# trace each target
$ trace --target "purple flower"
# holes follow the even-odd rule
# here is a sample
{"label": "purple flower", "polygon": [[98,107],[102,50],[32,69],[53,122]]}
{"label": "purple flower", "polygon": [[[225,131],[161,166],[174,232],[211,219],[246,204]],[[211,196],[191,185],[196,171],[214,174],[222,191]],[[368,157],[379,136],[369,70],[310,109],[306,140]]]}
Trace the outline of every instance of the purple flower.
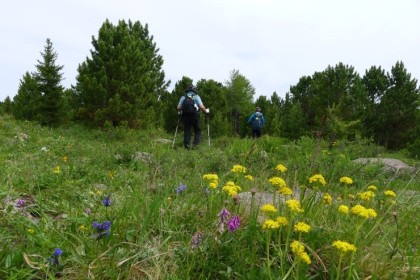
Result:
{"label": "purple flower", "polygon": [[49,259],[52,265],[57,265],[61,264],[59,262],[59,257],[63,252],[60,248],[56,248],[54,252],[54,257],[52,258],[50,257]]}
{"label": "purple flower", "polygon": [[240,217],[238,216],[233,216],[229,221],[228,223],[229,231],[232,232],[236,230],[240,225]]}
{"label": "purple flower", "polygon": [[107,221],[102,223],[94,222],[93,221],[92,227],[96,229],[98,233],[92,236],[99,239],[104,236],[109,236],[110,234],[111,222],[109,221]]}
{"label": "purple flower", "polygon": [[220,223],[224,223],[227,222],[228,218],[230,214],[230,212],[225,208],[223,208],[219,213],[219,215],[218,213]]}
{"label": "purple flower", "polygon": [[110,195],[106,196],[104,200],[102,202],[105,207],[107,207],[111,205],[112,201],[110,199]]}
{"label": "purple flower", "polygon": [[186,190],[187,186],[182,184],[180,181],[179,187],[176,189],[176,193],[178,194],[182,194],[182,192]]}
{"label": "purple flower", "polygon": [[25,206],[26,202],[24,199],[18,199],[16,203],[17,207],[21,208]]}

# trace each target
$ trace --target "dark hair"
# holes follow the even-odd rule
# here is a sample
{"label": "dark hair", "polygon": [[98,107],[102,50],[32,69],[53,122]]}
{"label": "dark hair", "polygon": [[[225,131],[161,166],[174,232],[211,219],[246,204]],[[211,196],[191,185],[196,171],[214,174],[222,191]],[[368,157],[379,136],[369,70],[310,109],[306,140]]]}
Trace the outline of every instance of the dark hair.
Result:
{"label": "dark hair", "polygon": [[261,108],[260,107],[256,107],[255,111],[257,112],[261,112]]}

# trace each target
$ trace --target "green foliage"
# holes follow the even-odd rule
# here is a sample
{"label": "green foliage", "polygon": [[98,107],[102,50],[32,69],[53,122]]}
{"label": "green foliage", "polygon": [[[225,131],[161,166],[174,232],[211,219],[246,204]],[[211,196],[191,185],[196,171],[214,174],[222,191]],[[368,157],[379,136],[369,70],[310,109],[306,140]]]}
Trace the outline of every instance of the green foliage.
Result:
{"label": "green foliage", "polygon": [[94,51],[90,51],[92,56],[79,66],[76,88],[78,105],[79,118],[87,124],[95,126],[101,126],[107,121],[118,127],[123,122],[127,122],[129,127],[148,128],[161,126],[163,121],[162,110],[162,103],[158,101],[160,96],[164,95],[169,82],[165,82],[165,76],[162,69],[163,59],[158,53],[158,49],[153,41],[153,36],[149,35],[147,23],[144,27],[138,21],[133,23],[121,20],[116,27],[106,19],[101,28],[100,27],[98,38],[93,40]]}
{"label": "green foliage", "polygon": [[[367,140],[337,141],[331,148],[329,142],[305,137],[293,142],[283,138],[265,135],[257,140],[222,137],[215,138],[211,146],[202,145],[196,150],[187,151],[160,140],[173,137],[160,130],[134,130],[120,126],[115,129],[111,123],[101,130],[86,130],[82,127],[70,125],[64,128],[48,129],[33,123],[16,121],[9,117],[1,117],[0,122],[0,159],[7,163],[1,171],[0,197],[2,249],[0,253],[0,278],[11,279],[105,278],[196,279],[268,278],[286,274],[293,279],[330,279],[351,271],[357,278],[376,277],[380,279],[418,277],[414,253],[418,206],[418,173],[384,172],[383,166],[374,165],[363,167],[353,162],[354,158],[380,156],[384,151]],[[304,212],[292,214],[282,201],[289,198],[273,192],[273,185],[267,180],[279,175],[300,201]],[[374,209],[378,214],[377,218],[364,221],[357,216],[340,214],[336,209],[342,204],[352,207],[357,204]],[[356,244],[357,250],[354,256],[347,255],[342,258],[342,265],[338,265],[339,253],[331,244],[337,239]],[[220,223],[218,213],[224,208],[241,219],[239,228],[230,232],[226,223]],[[264,221],[279,215],[286,217],[289,225],[278,230],[268,230],[261,228]],[[300,257],[291,251],[290,244],[294,239],[303,242],[311,263],[296,262]],[[261,206],[267,202],[256,197],[265,193],[279,211],[272,217],[262,213]],[[110,235],[98,238],[92,224],[111,221]],[[222,191],[229,181],[240,187],[239,201]],[[372,185],[377,187],[376,196],[369,201],[361,200],[360,195]],[[52,265],[49,260],[56,247],[65,251],[60,257],[60,265]],[[293,228],[297,222],[304,222],[312,227],[309,232],[298,234]],[[206,174],[218,174],[217,188],[209,188],[209,182],[202,177]],[[311,183],[308,179],[315,174],[322,174],[326,180],[326,186]],[[348,176],[354,181],[350,186],[339,182],[342,176]],[[247,173],[233,172],[236,165],[244,166]],[[392,190],[398,195],[394,198],[385,195],[384,190]],[[324,204],[326,192],[332,197],[331,204]],[[275,168],[280,163],[288,168],[282,172]],[[102,203],[106,196],[112,201],[107,207]],[[251,198],[255,191],[253,204],[246,203],[246,197]],[[187,186],[183,191],[177,191],[181,183]],[[26,201],[18,207],[18,199]],[[252,182],[243,175],[252,175]],[[411,161],[413,166],[418,166],[418,161]],[[367,253],[371,262],[365,261]]]}
{"label": "green foliage", "polygon": [[[61,84],[63,74],[60,72],[65,66],[57,65],[56,62],[58,55],[54,50],[52,43],[49,38],[47,39],[43,54],[41,52],[42,60],[38,60],[38,64],[36,66],[37,70],[35,74],[38,90],[41,95],[41,101],[38,108],[40,117],[39,121],[42,125],[53,126],[57,126],[61,124],[63,120],[62,102],[63,96],[63,88]],[[33,94],[37,94],[35,89]]]}

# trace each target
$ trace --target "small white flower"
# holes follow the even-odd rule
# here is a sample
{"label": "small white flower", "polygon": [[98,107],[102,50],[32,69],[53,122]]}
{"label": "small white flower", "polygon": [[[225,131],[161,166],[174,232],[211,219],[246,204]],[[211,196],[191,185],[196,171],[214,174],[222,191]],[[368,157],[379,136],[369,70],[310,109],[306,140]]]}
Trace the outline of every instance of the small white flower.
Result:
{"label": "small white flower", "polygon": [[48,152],[48,148],[44,146],[44,147],[41,148],[41,151],[46,152]]}

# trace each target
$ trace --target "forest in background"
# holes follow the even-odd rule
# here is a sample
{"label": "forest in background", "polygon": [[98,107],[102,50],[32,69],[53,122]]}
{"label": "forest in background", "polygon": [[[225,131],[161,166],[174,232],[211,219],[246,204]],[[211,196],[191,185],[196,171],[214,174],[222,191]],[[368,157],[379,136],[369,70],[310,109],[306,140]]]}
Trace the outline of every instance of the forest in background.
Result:
{"label": "forest in background", "polygon": [[420,112],[419,107],[420,87],[405,67],[403,62],[398,60],[389,71],[374,65],[361,76],[353,67],[340,62],[310,76],[302,76],[296,85],[292,85],[283,99],[274,91],[270,97],[260,96],[255,99],[256,92],[251,82],[236,69],[232,70],[228,79],[224,83],[210,79],[193,80],[186,76],[176,82],[173,91],[168,90],[171,81],[166,81],[163,69],[164,58],[159,54],[159,49],[149,33],[147,24],[143,26],[139,21],[119,21],[116,26],[107,20],[100,27],[97,38],[92,37],[92,49],[89,57],[79,65],[76,84],[67,89],[62,86],[63,66],[56,63],[58,55],[51,40],[47,39],[41,57],[37,62],[35,72],[26,72],[20,81],[18,92],[12,99],[8,97],[0,104],[1,113],[13,115],[18,120],[35,121],[44,126],[57,127],[79,123],[92,128],[123,127],[138,129],[159,128],[169,132],[174,131],[178,121],[176,106],[189,84],[195,84],[206,107],[211,108],[209,122],[212,128],[212,137],[225,136],[245,137],[250,133],[246,121],[257,105],[261,107],[266,120],[264,134],[296,140],[304,136],[327,139],[333,142],[337,139],[350,140],[363,138],[373,143],[395,150],[406,149],[412,157],[418,158],[420,150]]}

